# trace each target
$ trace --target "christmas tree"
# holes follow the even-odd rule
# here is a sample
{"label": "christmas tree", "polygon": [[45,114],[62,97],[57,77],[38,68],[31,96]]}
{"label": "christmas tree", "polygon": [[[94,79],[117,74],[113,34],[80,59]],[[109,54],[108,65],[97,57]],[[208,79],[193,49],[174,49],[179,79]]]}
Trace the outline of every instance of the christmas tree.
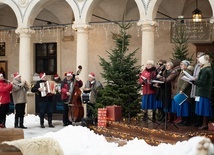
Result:
{"label": "christmas tree", "polygon": [[172,39],[174,43],[174,49],[173,47],[174,52],[172,54],[173,58],[171,59],[179,59],[180,61],[185,60],[189,60],[191,63],[193,55],[190,57],[187,56],[189,55],[188,48],[188,44],[187,42],[189,38],[187,34],[185,29],[185,25],[183,23],[179,23],[177,24],[176,25],[174,31],[174,37]]}
{"label": "christmas tree", "polygon": [[136,64],[138,60],[134,57],[138,49],[133,52],[128,52],[128,48],[131,35],[127,34],[126,30],[127,30],[131,27],[130,23],[123,23],[119,24],[120,28],[120,34],[113,33],[113,39],[116,45],[114,49],[111,49],[111,52],[106,51],[108,56],[108,61],[103,58],[99,56],[100,60],[100,64],[103,70],[101,75],[105,80],[105,87],[101,92],[97,99],[97,108],[102,107],[109,105],[117,105],[122,107],[122,112],[123,118],[130,118],[136,116],[140,111],[140,96],[139,92],[140,86],[138,82],[139,75],[140,71],[140,66],[137,66]]}

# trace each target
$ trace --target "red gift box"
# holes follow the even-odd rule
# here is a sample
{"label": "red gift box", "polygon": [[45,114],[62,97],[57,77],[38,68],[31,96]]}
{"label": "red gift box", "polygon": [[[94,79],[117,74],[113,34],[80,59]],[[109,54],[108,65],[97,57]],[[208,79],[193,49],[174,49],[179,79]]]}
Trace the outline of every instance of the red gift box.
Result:
{"label": "red gift box", "polygon": [[97,122],[98,127],[107,127],[107,109],[105,108],[98,108],[98,124]]}
{"label": "red gift box", "polygon": [[122,107],[120,106],[114,105],[112,106],[106,106],[107,112],[107,119],[111,121],[121,121],[122,119]]}
{"label": "red gift box", "polygon": [[210,130],[214,131],[214,123],[208,123],[208,130]]}

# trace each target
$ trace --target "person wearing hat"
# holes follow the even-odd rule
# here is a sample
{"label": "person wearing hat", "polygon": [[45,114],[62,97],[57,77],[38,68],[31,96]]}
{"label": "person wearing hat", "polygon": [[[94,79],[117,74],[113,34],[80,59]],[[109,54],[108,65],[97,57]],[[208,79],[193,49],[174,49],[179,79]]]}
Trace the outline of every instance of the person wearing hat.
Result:
{"label": "person wearing hat", "polygon": [[65,74],[66,78],[62,81],[61,88],[61,98],[62,102],[64,102],[63,119],[63,126],[71,125],[73,123],[69,120],[68,113],[69,109],[69,105],[68,104],[70,103],[74,87],[73,85],[75,80],[76,80],[76,83],[75,83],[77,87],[81,88],[83,84],[83,83],[79,78],[78,76],[73,74],[74,73],[70,71],[66,73]]}
{"label": "person wearing hat", "polygon": [[[192,109],[191,107],[192,111],[192,117],[196,118],[197,119],[192,119],[193,123],[193,126],[198,127],[202,125],[202,116],[195,115],[195,95],[196,85],[193,84],[191,89],[191,93],[190,96],[192,99]],[[199,61],[198,59],[202,56],[206,54],[203,52],[198,52],[197,55],[196,60],[196,64],[194,68],[193,75],[193,77],[198,78],[199,73],[201,68],[200,65]]]}
{"label": "person wearing hat", "polygon": [[89,73],[88,77],[88,81],[86,81],[83,91],[87,91],[86,92],[90,91],[90,94],[89,103],[87,103],[87,116],[88,118],[92,118],[93,114],[93,110],[95,107],[94,105],[96,101],[96,98],[98,94],[99,90],[103,88],[103,86],[100,81],[96,80],[95,75],[92,71],[91,73]]}
{"label": "person wearing hat", "polygon": [[195,111],[196,115],[204,117],[203,118],[202,125],[197,129],[203,130],[207,130],[208,128],[209,117],[213,116],[212,115],[211,101],[211,97],[213,86],[213,71],[210,63],[210,59],[209,55],[202,55],[198,60],[200,64],[201,69],[200,70],[198,77],[191,81],[195,86],[196,84],[195,98],[196,104]]}
{"label": "person wearing hat", "polygon": [[190,62],[188,60],[184,60],[180,62],[181,71],[178,78],[177,85],[177,93],[183,94],[181,93],[183,93],[187,95],[188,96],[187,100],[185,100],[181,105],[177,104],[176,105],[176,111],[177,117],[181,117],[181,121],[179,122],[177,122],[179,126],[180,125],[186,126],[190,125],[190,105],[191,101],[190,96],[191,88],[191,84],[186,81],[182,80],[182,77],[185,75],[184,72],[190,73],[188,74],[192,75],[193,71],[190,66]]}
{"label": "person wearing hat", "polygon": [[39,112],[40,122],[40,126],[41,128],[45,128],[44,123],[45,114],[47,113],[48,119],[48,124],[50,128],[52,128],[54,127],[52,123],[52,114],[53,110],[52,109],[53,99],[53,95],[46,94],[48,95],[43,96],[41,92],[45,91],[46,88],[40,87],[40,84],[43,83],[45,84],[47,80],[46,74],[44,73],[40,73],[39,75],[40,79],[41,80],[37,81],[35,85],[31,88],[31,92],[37,93],[36,94],[37,100],[39,104]]}
{"label": "person wearing hat", "polygon": [[150,82],[155,79],[156,79],[156,68],[153,60],[148,60],[145,68],[140,74],[139,82],[142,86],[142,91],[141,89],[142,95],[142,101],[141,108],[143,111],[143,121],[147,121],[148,119],[148,110],[152,110],[153,112],[153,118],[151,119],[155,120],[155,113],[154,115],[156,108],[157,110],[157,104],[155,98],[155,88],[153,87],[153,83]]}
{"label": "person wearing hat", "polygon": [[10,93],[12,90],[13,85],[12,84],[11,82],[5,80],[3,75],[4,74],[0,73],[0,128],[5,128],[6,120],[6,114],[8,113],[9,109],[9,104],[11,101],[10,97]]}
{"label": "person wearing hat", "polygon": [[25,127],[23,123],[24,123],[25,108],[27,101],[27,91],[29,90],[29,86],[28,86],[26,81],[22,81],[21,79],[21,75],[17,72],[15,74],[14,72],[13,85],[12,94],[14,105],[15,103],[15,117],[14,128],[20,128],[27,129],[27,127]]}

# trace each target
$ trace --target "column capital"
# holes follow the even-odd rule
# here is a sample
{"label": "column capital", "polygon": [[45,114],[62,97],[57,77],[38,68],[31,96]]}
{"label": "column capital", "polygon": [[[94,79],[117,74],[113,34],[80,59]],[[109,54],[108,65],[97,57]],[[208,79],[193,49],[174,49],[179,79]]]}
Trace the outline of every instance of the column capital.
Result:
{"label": "column capital", "polygon": [[29,34],[29,35],[36,32],[34,31],[36,30],[33,30],[29,28],[17,28],[15,31],[15,33],[22,35],[23,34]]}
{"label": "column capital", "polygon": [[74,21],[74,25],[73,23],[72,28],[75,30],[89,30],[93,29],[93,26],[90,25],[85,23],[75,23]]}
{"label": "column capital", "polygon": [[214,17],[211,17],[210,19],[210,23],[214,23]]}
{"label": "column capital", "polygon": [[140,26],[141,26],[143,32],[144,31],[153,31],[156,26],[157,28],[158,24],[156,21],[150,20],[142,20],[138,22],[137,25]]}

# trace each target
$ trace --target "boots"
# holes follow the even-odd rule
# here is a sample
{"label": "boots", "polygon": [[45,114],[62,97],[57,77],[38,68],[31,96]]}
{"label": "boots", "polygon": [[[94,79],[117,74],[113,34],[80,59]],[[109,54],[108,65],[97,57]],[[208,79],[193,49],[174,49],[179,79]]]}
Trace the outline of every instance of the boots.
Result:
{"label": "boots", "polygon": [[154,109],[152,112],[152,121],[155,122],[156,120],[156,111]]}
{"label": "boots", "polygon": [[42,117],[40,117],[40,126],[41,128],[45,128],[44,123],[44,118]]}
{"label": "boots", "polygon": [[14,128],[18,128],[19,127],[18,124],[18,118],[19,117],[15,116]]}
{"label": "boots", "polygon": [[205,116],[203,116],[203,122],[202,126],[197,129],[201,130],[208,130],[208,127],[209,117]]}
{"label": "boots", "polygon": [[50,128],[54,128],[54,126],[52,124],[52,115],[50,114],[48,114],[48,124]]}
{"label": "boots", "polygon": [[143,121],[146,121],[148,116],[148,114],[146,110],[143,115]]}
{"label": "boots", "polygon": [[20,128],[25,129],[26,129],[28,128],[23,125],[24,121],[24,117],[20,117]]}

